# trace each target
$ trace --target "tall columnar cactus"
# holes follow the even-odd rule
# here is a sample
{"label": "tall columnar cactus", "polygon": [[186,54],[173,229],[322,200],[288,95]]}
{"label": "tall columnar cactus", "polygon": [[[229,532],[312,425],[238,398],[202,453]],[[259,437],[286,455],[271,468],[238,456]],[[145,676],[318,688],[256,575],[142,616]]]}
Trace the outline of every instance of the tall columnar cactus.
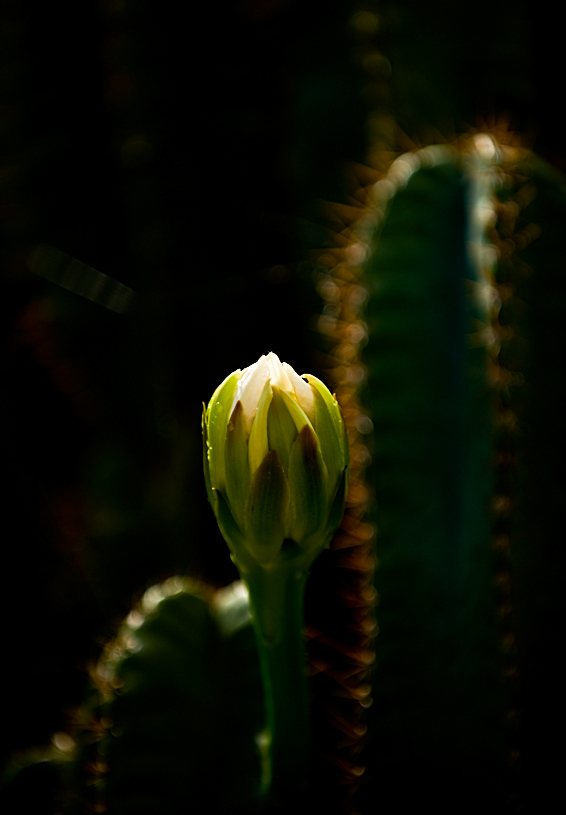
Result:
{"label": "tall columnar cactus", "polygon": [[[338,237],[351,236],[334,267],[322,273],[320,289],[327,302],[319,327],[339,349],[349,329],[342,322],[349,304],[336,301],[334,289],[349,275],[367,288],[366,304],[357,315],[366,375],[361,395],[372,426],[370,475],[376,503],[372,516],[377,528],[376,550],[379,566],[375,580],[380,596],[372,709],[369,724],[372,740],[366,755],[370,776],[381,779],[382,802],[416,804],[430,794],[440,806],[460,808],[481,802],[488,793],[494,807],[503,806],[507,797],[519,796],[521,784],[513,773],[528,735],[516,732],[522,705],[530,709],[531,728],[545,729],[536,719],[526,682],[532,682],[531,637],[523,608],[536,609],[541,620],[541,587],[545,581],[556,604],[558,597],[548,564],[535,573],[531,595],[526,567],[535,561],[534,544],[521,521],[524,500],[532,513],[534,496],[554,492],[554,478],[543,489],[526,470],[521,451],[536,455],[528,438],[538,434],[531,423],[546,400],[529,389],[529,379],[549,367],[534,365],[545,302],[554,310],[563,300],[550,303],[546,279],[565,192],[560,178],[525,150],[501,145],[489,134],[478,134],[465,145],[432,147],[400,156],[385,175],[365,189],[369,205]],[[336,359],[337,398],[349,398],[356,368]],[[553,354],[563,346],[555,321],[545,328]],[[545,526],[552,529],[554,511],[547,496]],[[358,798],[371,810],[371,782]],[[523,767],[535,778],[535,755]],[[468,801],[462,798],[473,777],[473,791]],[[548,380],[548,392],[560,396],[556,384]],[[559,425],[555,414],[546,431]],[[329,266],[327,249],[319,261]]]}
{"label": "tall columnar cactus", "polygon": [[[501,739],[497,658],[497,634],[490,622],[493,612],[490,502],[493,488],[491,464],[492,455],[491,392],[486,372],[493,292],[476,223],[483,209],[490,213],[490,198],[478,186],[478,169],[466,157],[439,148],[399,158],[385,181],[394,187],[375,191],[388,211],[367,265],[369,341],[365,356],[368,369],[366,400],[374,426],[373,473],[377,502],[380,609],[380,636],[377,646],[382,681],[377,680],[373,723],[380,736],[376,744],[381,766],[396,774],[399,761],[412,764],[419,755],[420,784],[443,767],[457,774],[483,754],[490,759]],[[383,750],[385,739],[390,740],[389,754]]]}

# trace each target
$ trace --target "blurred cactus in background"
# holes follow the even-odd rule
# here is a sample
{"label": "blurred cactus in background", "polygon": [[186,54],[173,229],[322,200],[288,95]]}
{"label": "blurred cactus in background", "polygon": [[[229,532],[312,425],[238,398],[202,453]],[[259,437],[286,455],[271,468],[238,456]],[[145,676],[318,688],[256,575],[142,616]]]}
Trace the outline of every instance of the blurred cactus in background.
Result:
{"label": "blurred cactus in background", "polygon": [[[556,118],[557,30],[547,30],[544,5],[482,2],[456,10],[439,1],[378,3],[227,3],[192,11],[191,33],[179,13],[150,2],[62,3],[37,11],[26,2],[3,9],[2,129],[3,401],[6,549],[4,702],[2,801],[6,810],[62,813],[272,813],[286,810],[262,799],[259,733],[264,723],[264,701],[247,597],[205,500],[199,408],[227,372],[271,349],[299,370],[311,370],[336,394],[350,441],[350,481],[341,528],[313,567],[306,590],[304,627],[313,751],[309,787],[294,809],[366,815],[430,807],[439,813],[551,811],[562,773],[554,743],[562,732],[558,662],[564,567],[561,529],[566,295],[562,265],[566,195],[562,134]],[[206,31],[207,57],[186,44]]]}
{"label": "blurred cactus in background", "polygon": [[[531,153],[481,132],[460,145],[429,147],[398,157],[384,176],[365,190],[370,204],[349,230],[354,239],[336,256],[320,256],[329,266],[318,285],[327,302],[319,327],[336,346],[337,391],[347,395],[360,360],[366,368],[361,397],[366,411],[354,419],[366,432],[372,462],[368,472],[375,502],[369,514],[378,529],[376,539],[379,636],[375,644],[374,703],[367,719],[372,739],[367,749],[368,773],[381,779],[382,800],[411,808],[432,795],[440,811],[469,811],[483,805],[496,812],[543,795],[532,787],[541,767],[525,738],[528,731],[545,727],[534,713],[531,682],[536,685],[530,626],[549,625],[543,597],[558,599],[560,578],[551,567],[531,572],[540,544],[533,521],[551,530],[557,523],[554,479],[543,486],[526,465],[534,419],[542,405],[529,381],[539,367],[534,327],[551,309],[542,260],[558,238],[566,191],[561,177]],[[344,304],[349,280],[356,276],[365,289],[357,319]],[[565,348],[558,319],[553,319],[551,346]],[[359,794],[370,812],[371,780]],[[355,343],[346,337],[360,336],[362,348],[352,366]],[[558,379],[551,374],[553,394],[559,395]],[[544,501],[547,515],[543,522],[539,502]],[[556,416],[546,427],[559,428]],[[547,549],[548,564],[557,562]]]}

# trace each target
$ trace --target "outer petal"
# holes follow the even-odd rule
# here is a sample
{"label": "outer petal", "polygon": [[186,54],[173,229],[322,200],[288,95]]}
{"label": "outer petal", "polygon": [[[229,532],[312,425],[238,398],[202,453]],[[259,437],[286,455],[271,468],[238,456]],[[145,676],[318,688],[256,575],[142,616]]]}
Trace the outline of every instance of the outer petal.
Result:
{"label": "outer petal", "polygon": [[298,403],[311,421],[314,422],[314,404],[312,390],[304,378],[299,376],[291,366],[283,362],[283,367],[292,385]]}
{"label": "outer petal", "polygon": [[241,375],[241,371],[237,370],[224,380],[214,393],[208,405],[206,416],[209,472],[211,487],[215,489],[225,491],[225,477],[224,450],[227,426],[234,392]]}
{"label": "outer petal", "polygon": [[262,356],[256,363],[245,369],[234,394],[232,408],[233,409],[237,401],[241,401],[244,413],[246,430],[249,434],[259,403],[266,382],[269,378],[269,367],[266,356]]}
{"label": "outer petal", "polygon": [[264,385],[259,401],[254,419],[251,428],[248,444],[249,453],[250,471],[252,475],[258,469],[268,452],[268,438],[267,425],[268,413],[273,394],[270,382],[268,379]]}
{"label": "outer petal", "polygon": [[289,486],[277,453],[274,449],[268,453],[252,477],[248,502],[246,509],[247,522],[246,531],[246,544],[259,563],[265,565],[275,560],[287,535],[287,524],[290,497]]}
{"label": "outer petal", "polygon": [[327,487],[327,470],[322,458],[316,437],[309,423],[303,427],[296,440],[291,451],[289,467],[289,484],[291,492],[291,512],[290,537],[299,544],[312,533],[324,526],[328,512]]}
{"label": "outer petal", "polygon": [[271,352],[267,355],[266,359],[269,370],[269,374],[272,385],[290,392],[294,389],[287,374],[289,366],[282,365],[277,355]]}
{"label": "outer petal", "polygon": [[242,527],[244,524],[244,509],[250,485],[250,468],[248,456],[248,443],[242,404],[238,400],[228,423],[226,436],[225,453],[226,493],[232,513]]}

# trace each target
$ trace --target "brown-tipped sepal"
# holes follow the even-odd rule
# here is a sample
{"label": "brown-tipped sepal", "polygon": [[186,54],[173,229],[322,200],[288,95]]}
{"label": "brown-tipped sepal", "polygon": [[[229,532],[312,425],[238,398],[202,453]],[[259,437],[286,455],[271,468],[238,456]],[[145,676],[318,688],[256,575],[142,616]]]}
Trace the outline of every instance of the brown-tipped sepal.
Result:
{"label": "brown-tipped sepal", "polygon": [[287,536],[287,522],[290,499],[289,485],[277,452],[273,450],[266,455],[261,464],[252,477],[246,511],[246,539],[247,547],[261,565],[266,565],[275,561]]}
{"label": "brown-tipped sepal", "polygon": [[220,530],[230,549],[236,557],[243,543],[244,539],[243,532],[233,515],[225,498],[221,492],[212,488],[214,502],[213,507]]}
{"label": "brown-tipped sepal", "polygon": [[317,530],[323,530],[328,510],[328,504],[326,492],[327,482],[327,469],[322,457],[319,443],[310,425],[305,425],[297,437],[291,451],[289,463],[289,482],[291,495],[290,520],[290,538],[299,544]]}
{"label": "brown-tipped sepal", "polygon": [[232,513],[242,528],[245,524],[244,510],[250,486],[250,466],[248,452],[248,438],[245,425],[245,421],[241,402],[237,401],[228,423],[226,432],[225,455],[226,494]]}

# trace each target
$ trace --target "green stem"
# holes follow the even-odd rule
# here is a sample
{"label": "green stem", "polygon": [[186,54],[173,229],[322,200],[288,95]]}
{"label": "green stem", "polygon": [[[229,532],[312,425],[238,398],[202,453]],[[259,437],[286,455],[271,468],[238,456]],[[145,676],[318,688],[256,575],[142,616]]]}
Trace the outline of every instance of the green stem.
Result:
{"label": "green stem", "polygon": [[270,567],[259,568],[243,576],[249,588],[252,618],[259,655],[266,707],[266,727],[262,736],[263,768],[262,791],[275,802],[296,801],[297,795],[306,790],[310,753],[310,727],[303,628],[303,603],[307,574],[295,564],[287,562]]}

